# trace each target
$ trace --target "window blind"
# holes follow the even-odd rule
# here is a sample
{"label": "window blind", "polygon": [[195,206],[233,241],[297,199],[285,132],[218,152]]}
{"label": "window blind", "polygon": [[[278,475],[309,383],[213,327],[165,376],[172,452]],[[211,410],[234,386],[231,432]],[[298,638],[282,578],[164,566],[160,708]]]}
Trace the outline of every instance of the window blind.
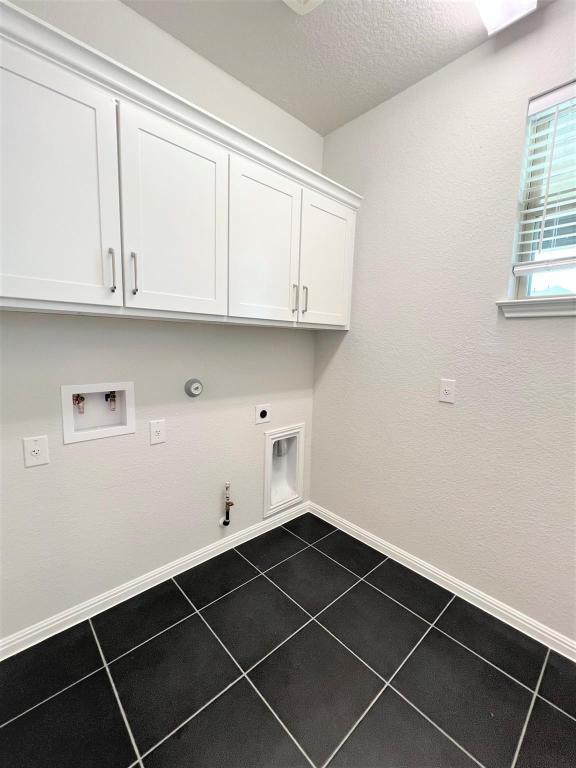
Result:
{"label": "window blind", "polygon": [[520,199],[520,207],[515,250],[514,276],[520,277],[547,270],[564,269],[576,269],[576,83],[572,83],[530,102]]}

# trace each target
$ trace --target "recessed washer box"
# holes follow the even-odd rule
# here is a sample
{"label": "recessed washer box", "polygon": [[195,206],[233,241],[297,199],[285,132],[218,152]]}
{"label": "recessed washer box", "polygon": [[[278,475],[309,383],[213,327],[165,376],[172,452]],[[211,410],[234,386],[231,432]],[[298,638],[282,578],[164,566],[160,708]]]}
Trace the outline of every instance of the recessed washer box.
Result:
{"label": "recessed washer box", "polygon": [[135,415],[134,386],[132,382],[106,382],[97,384],[74,384],[61,386],[63,433],[65,444],[135,433]]}
{"label": "recessed washer box", "polygon": [[268,517],[286,509],[303,500],[304,460],[304,423],[265,432],[265,467],[264,490],[264,518]]}

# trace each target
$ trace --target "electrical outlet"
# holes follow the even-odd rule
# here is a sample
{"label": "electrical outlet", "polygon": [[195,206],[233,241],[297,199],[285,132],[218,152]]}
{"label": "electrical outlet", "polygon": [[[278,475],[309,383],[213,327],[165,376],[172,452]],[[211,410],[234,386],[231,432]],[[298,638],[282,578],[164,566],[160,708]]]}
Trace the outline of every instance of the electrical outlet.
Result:
{"label": "electrical outlet", "polygon": [[271,420],[270,404],[261,404],[255,406],[255,423],[257,424],[270,422]]}
{"label": "electrical outlet", "polygon": [[149,422],[150,430],[150,444],[152,445],[166,442],[166,424],[165,419],[159,419],[157,420],[152,420]]}
{"label": "electrical outlet", "polygon": [[46,435],[42,436],[23,438],[24,460],[25,467],[29,467],[47,464],[50,462],[49,453],[48,440]]}
{"label": "electrical outlet", "polygon": [[440,379],[440,388],[439,401],[449,403],[455,403],[456,391],[456,380],[452,379]]}

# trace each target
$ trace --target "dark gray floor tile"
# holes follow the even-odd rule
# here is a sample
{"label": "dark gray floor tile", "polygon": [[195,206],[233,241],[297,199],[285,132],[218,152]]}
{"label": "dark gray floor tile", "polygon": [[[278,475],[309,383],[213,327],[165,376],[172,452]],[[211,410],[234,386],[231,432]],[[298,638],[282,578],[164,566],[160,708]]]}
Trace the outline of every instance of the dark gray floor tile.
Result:
{"label": "dark gray floor tile", "polygon": [[332,632],[382,676],[388,679],[426,631],[429,625],[365,583],[360,583],[354,587],[339,600],[318,616],[318,621]]}
{"label": "dark gray floor tile", "polygon": [[525,684],[534,688],[538,680],[546,653],[545,646],[467,602],[457,597],[438,621],[437,626],[459,641]]}
{"label": "dark gray floor tile", "polygon": [[83,622],[11,657],[0,663],[0,724],[5,722],[102,666],[102,660],[88,622]]}
{"label": "dark gray floor tile", "polygon": [[173,581],[168,580],[94,617],[92,621],[105,656],[108,661],[133,648],[167,627],[192,613],[193,609]]}
{"label": "dark gray floor tile", "polygon": [[96,673],[15,720],[0,730],[0,765],[6,768],[127,768],[136,758],[130,739],[106,672],[102,670]]}
{"label": "dark gray floor tile", "polygon": [[546,698],[574,717],[576,717],[576,664],[552,651],[548,659],[544,675],[539,692],[541,696]]}
{"label": "dark gray floor tile", "polygon": [[331,768],[477,768],[477,764],[394,692],[388,687],[329,764]]}
{"label": "dark gray floor tile", "polygon": [[293,742],[254,690],[245,680],[241,680],[143,760],[146,768],[247,768],[307,768],[309,764]]}
{"label": "dark gray floor tile", "polygon": [[247,669],[254,664],[307,621],[309,617],[278,589],[269,582],[263,575],[226,596],[204,610],[202,614],[243,668]]}
{"label": "dark gray floor tile", "polygon": [[194,615],[111,664],[110,669],[138,746],[142,752],[146,751],[224,688],[238,676],[239,670],[199,616]]}
{"label": "dark gray floor tile", "polygon": [[317,547],[344,566],[360,576],[363,576],[384,560],[385,556],[363,543],[341,531],[338,531],[317,543]]}
{"label": "dark gray floor tile", "polygon": [[332,561],[316,550],[309,548],[270,570],[267,575],[300,605],[312,614],[316,613],[341,594],[357,580],[355,576]]}
{"label": "dark gray floor tile", "polygon": [[284,528],[280,527],[268,532],[237,547],[239,551],[259,569],[264,570],[269,568],[306,547],[305,543]]}
{"label": "dark gray floor tile", "polygon": [[451,593],[413,571],[401,565],[392,559],[388,559],[372,573],[367,577],[368,581],[430,622],[434,621],[451,598]]}
{"label": "dark gray floor tile", "polygon": [[313,543],[330,532],[336,530],[332,525],[310,513],[307,513],[286,523],[284,527],[309,543]]}
{"label": "dark gray floor tile", "polygon": [[576,764],[576,722],[540,699],[537,699],[529,721],[516,766],[516,768],[574,768]]}
{"label": "dark gray floor tile", "polygon": [[225,594],[258,574],[258,571],[254,568],[234,550],[230,550],[201,564],[177,576],[175,580],[192,601],[197,608],[201,608],[209,603]]}
{"label": "dark gray floor tile", "polygon": [[522,730],[531,700],[532,693],[433,628],[411,656],[394,679],[393,685],[415,705],[488,768],[509,768]]}
{"label": "dark gray floor tile", "polygon": [[380,690],[382,683],[372,672],[315,623],[311,623],[256,667],[249,675],[290,731],[316,764],[321,765],[327,758]]}

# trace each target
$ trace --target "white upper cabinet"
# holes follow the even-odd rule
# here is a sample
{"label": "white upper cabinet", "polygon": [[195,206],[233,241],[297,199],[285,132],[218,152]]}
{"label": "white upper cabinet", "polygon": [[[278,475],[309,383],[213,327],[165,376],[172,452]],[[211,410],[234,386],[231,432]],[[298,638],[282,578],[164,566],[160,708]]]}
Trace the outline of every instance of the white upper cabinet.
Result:
{"label": "white upper cabinet", "polygon": [[225,149],[182,126],[145,109],[122,103],[120,109],[120,145],[126,306],[169,311],[223,315],[227,313],[228,154]]}
{"label": "white upper cabinet", "polygon": [[14,299],[48,300],[99,305],[122,305],[116,121],[114,97],[90,82],[7,42],[3,42],[0,81],[2,121],[0,154],[1,170],[1,295]]}
{"label": "white upper cabinet", "polygon": [[306,323],[343,326],[349,322],[349,314],[356,214],[353,210],[321,194],[305,189],[303,193],[300,265],[300,280],[301,294],[299,312],[299,320]]}
{"label": "white upper cabinet", "polygon": [[257,163],[232,154],[230,158],[229,273],[229,314],[238,317],[285,321],[297,320],[298,271],[301,198],[301,186],[280,174]]}
{"label": "white upper cabinet", "polygon": [[267,146],[7,3],[0,2],[0,308],[125,316],[167,318],[300,327],[348,327],[355,222],[360,196]]}

